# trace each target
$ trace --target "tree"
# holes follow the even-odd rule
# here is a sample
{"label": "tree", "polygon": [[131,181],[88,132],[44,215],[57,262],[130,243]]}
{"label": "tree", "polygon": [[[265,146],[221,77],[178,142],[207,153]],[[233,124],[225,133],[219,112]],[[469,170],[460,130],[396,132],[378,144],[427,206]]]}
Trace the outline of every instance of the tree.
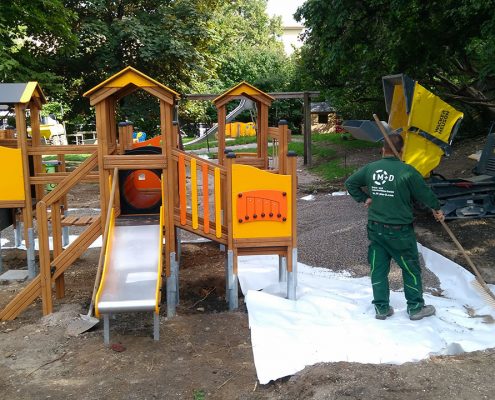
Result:
{"label": "tree", "polygon": [[301,72],[307,71],[307,79],[314,79],[322,89],[326,89],[336,105],[351,117],[369,118],[372,112],[383,111],[383,96],[381,90],[381,76],[397,73],[405,73],[466,112],[468,118],[477,119],[485,124],[487,120],[495,118],[495,23],[495,0],[447,0],[436,2],[388,0],[351,1],[335,0],[308,0],[298,11],[296,17],[304,20],[307,28],[305,33],[306,43],[302,51],[299,66]]}
{"label": "tree", "polygon": [[42,83],[43,87],[53,93],[62,90],[60,77],[54,71],[54,56],[61,54],[67,55],[76,48],[77,39],[71,30],[71,24],[76,16],[69,10],[65,8],[62,0],[31,0],[28,4],[21,0],[5,0],[0,2],[0,82],[24,82],[36,80]]}

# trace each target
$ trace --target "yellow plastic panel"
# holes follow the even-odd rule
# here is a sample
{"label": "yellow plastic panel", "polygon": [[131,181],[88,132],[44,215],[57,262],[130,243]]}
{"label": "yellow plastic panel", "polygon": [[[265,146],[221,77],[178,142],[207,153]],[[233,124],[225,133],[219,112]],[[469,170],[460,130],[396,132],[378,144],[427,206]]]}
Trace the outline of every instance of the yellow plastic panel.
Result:
{"label": "yellow plastic panel", "polygon": [[[232,165],[232,215],[233,235],[234,239],[245,238],[292,237],[292,195],[291,176],[275,174],[260,170],[255,167],[237,164]],[[238,195],[243,193],[258,190],[269,190],[285,192],[287,199],[287,217],[285,221],[274,221],[260,220],[255,222],[245,223],[239,222],[237,218],[237,203]]]}
{"label": "yellow plastic panel", "polygon": [[440,147],[429,141],[411,132],[408,132],[402,135],[405,140],[405,145],[403,151],[403,161],[412,166],[424,177],[428,177],[431,172],[434,169],[439,165],[443,152]]}
{"label": "yellow plastic panel", "polygon": [[236,96],[244,94],[251,95],[264,94],[261,91],[245,83],[242,83],[236,87],[229,92],[228,93],[229,96]]}
{"label": "yellow plastic panel", "polygon": [[24,181],[23,174],[22,154],[20,149],[12,149],[4,147],[0,147],[0,180],[1,184],[0,195],[0,201],[24,201],[25,199]]}
{"label": "yellow plastic panel", "polygon": [[104,86],[111,87],[124,87],[131,83],[139,87],[144,87],[157,86],[153,82],[138,74],[131,70],[129,70],[121,75],[116,77],[110,82]]}
{"label": "yellow plastic panel", "polygon": [[463,117],[463,113],[458,111],[417,83],[416,82],[414,93],[413,100],[409,117],[409,126],[418,128],[430,134],[447,143],[448,143],[453,128],[458,119]]}
{"label": "yellow plastic panel", "polygon": [[389,124],[394,130],[400,128],[407,129],[408,117],[406,110],[406,106],[405,97],[402,85],[395,85],[391,107],[389,115]]}
{"label": "yellow plastic panel", "polygon": [[[463,117],[463,113],[459,112],[439,98],[417,83],[416,82],[408,124],[404,129],[405,130],[410,127],[418,128],[426,132],[444,142],[448,144],[454,125],[459,119]],[[405,141],[405,145],[403,153],[403,161],[414,167],[425,177],[429,176],[432,170],[438,166],[444,153],[442,149],[430,141],[412,132],[408,132],[403,134]]]}

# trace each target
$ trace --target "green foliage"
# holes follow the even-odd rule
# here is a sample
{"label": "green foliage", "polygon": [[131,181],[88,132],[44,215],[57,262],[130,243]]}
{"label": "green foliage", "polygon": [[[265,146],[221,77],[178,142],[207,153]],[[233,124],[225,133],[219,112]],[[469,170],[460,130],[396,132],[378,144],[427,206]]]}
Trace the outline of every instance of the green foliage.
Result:
{"label": "green foliage", "polygon": [[486,121],[495,117],[495,0],[449,0],[429,2],[414,0],[406,2],[398,0],[372,0],[364,2],[356,0],[307,0],[297,13],[297,17],[304,19],[306,27],[306,44],[301,51],[298,63],[299,81],[314,80],[318,87],[327,91],[334,105],[349,118],[370,118],[372,111],[385,115],[381,81],[382,76],[399,73],[405,73],[454,105],[466,112],[468,119]]}
{"label": "green foliage", "polygon": [[206,398],[206,394],[204,390],[200,389],[195,389],[193,392],[193,400],[205,400]]}
{"label": "green foliage", "polygon": [[43,87],[53,94],[62,91],[61,81],[55,70],[55,61],[57,56],[64,54],[68,55],[74,50],[77,39],[71,30],[71,25],[75,18],[75,14],[65,7],[62,0],[32,0],[28,2],[17,0],[0,1],[0,82],[24,82],[36,80],[43,83]]}
{"label": "green foliage", "polygon": [[59,102],[49,102],[44,105],[41,111],[41,115],[44,116],[48,116],[51,114],[55,115],[56,119],[60,121],[62,121],[64,116],[64,110],[67,110],[67,106]]}

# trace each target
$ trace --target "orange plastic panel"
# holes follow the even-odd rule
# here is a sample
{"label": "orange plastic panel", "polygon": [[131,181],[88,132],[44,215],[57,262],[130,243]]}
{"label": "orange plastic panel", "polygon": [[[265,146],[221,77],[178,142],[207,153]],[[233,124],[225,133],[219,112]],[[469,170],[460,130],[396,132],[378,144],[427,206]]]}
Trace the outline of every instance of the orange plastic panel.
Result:
{"label": "orange plastic panel", "polygon": [[179,154],[178,163],[179,196],[180,204],[180,221],[182,225],[186,225],[186,213],[187,209],[186,200],[186,179],[185,162],[185,158],[183,154]]}
{"label": "orange plastic panel", "polygon": [[158,135],[154,137],[143,142],[137,142],[132,144],[132,148],[136,148],[150,146],[161,147],[162,145],[162,139],[161,135]]}
{"label": "orange plastic panel", "polygon": [[239,223],[244,223],[260,221],[270,221],[287,222],[287,193],[285,192],[274,190],[255,190],[242,193],[238,193],[237,204],[237,218]]}
{"label": "orange plastic panel", "polygon": [[209,199],[208,176],[208,165],[203,163],[202,167],[202,171],[203,203],[203,212],[204,210],[203,219],[204,219],[203,228],[205,233],[208,234],[210,229],[209,222],[210,221],[209,214]]}

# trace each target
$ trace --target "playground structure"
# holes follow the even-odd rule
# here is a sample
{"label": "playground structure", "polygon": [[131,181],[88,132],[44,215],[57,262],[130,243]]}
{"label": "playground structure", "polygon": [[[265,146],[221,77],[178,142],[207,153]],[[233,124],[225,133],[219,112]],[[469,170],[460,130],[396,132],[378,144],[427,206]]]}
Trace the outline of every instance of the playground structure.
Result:
{"label": "playground structure", "polygon": [[[21,231],[23,227],[27,256],[28,276],[33,279],[36,274],[34,247],[33,214],[33,204],[44,196],[45,190],[44,185],[52,182],[46,175],[42,162],[42,153],[51,147],[43,144],[40,122],[40,111],[46,99],[42,90],[37,82],[30,82],[26,83],[6,83],[0,84],[0,104],[5,107],[15,112],[16,127],[9,126],[2,133],[0,137],[0,180],[4,188],[0,193],[0,212],[3,222],[0,226],[0,230],[13,223],[15,230],[15,236],[16,247],[21,245]],[[59,156],[59,173],[53,175],[52,179],[57,179],[65,173],[65,161]],[[29,109],[30,132],[32,137],[28,138],[27,132],[26,113]],[[66,197],[60,205],[66,209]]]}
{"label": "playground structure", "polygon": [[[29,198],[0,204],[32,210],[32,204],[36,203],[35,215],[38,227],[40,272],[29,283],[0,313],[0,320],[14,319],[37,298],[41,296],[43,315],[53,312],[52,284],[58,298],[64,297],[65,288],[64,273],[104,231],[109,231],[102,245],[105,251],[104,265],[95,307],[96,314],[104,317],[105,343],[109,342],[109,315],[116,313],[142,311],[154,313],[154,338],[158,340],[158,319],[161,303],[162,276],[166,287],[167,316],[174,317],[179,295],[180,228],[224,245],[226,261],[226,295],[230,309],[238,308],[237,258],[242,255],[275,254],[279,256],[280,280],[287,280],[287,297],[295,300],[297,253],[296,217],[296,156],[288,152],[289,133],[287,123],[281,121],[277,127],[268,127],[268,110],[273,98],[252,86],[243,82],[215,99],[214,103],[218,110],[218,135],[219,143],[218,164],[179,150],[179,132],[174,113],[179,94],[129,66],[84,94],[96,110],[97,145],[45,146],[34,140],[30,144],[22,134],[24,110],[20,105],[17,125],[19,150],[22,156],[24,193],[29,193],[30,186],[56,182],[56,188],[44,196],[41,190],[27,206]],[[159,100],[161,135],[142,143],[132,143],[133,126],[128,123],[116,124],[117,101],[137,90],[145,90]],[[258,111],[257,153],[237,154],[225,151],[226,107],[229,101],[245,97],[255,103]],[[79,182],[99,182],[100,194],[100,216],[73,216],[65,214],[67,193]],[[37,169],[32,176],[26,167],[29,155],[40,162],[43,154],[55,154],[62,160],[66,154],[92,154],[72,173],[61,171],[54,174],[44,174]],[[73,224],[88,226],[77,239],[64,248],[62,244],[62,227]],[[275,146],[271,163],[268,154],[268,144],[270,140]],[[26,211],[25,223],[32,223],[32,215]],[[53,253],[49,245],[50,230],[53,238]],[[38,129],[32,124],[34,137]]]}
{"label": "playground structure", "polygon": [[235,122],[231,122],[226,125],[226,136],[232,138],[248,136],[255,136],[256,134],[255,124],[251,122],[252,123]]}
{"label": "playground structure", "polygon": [[[440,200],[446,219],[495,216],[495,174],[491,165],[493,161],[494,136],[491,129],[480,162],[474,171],[478,176],[468,179],[446,179],[434,173],[434,169],[440,164],[442,157],[450,155],[452,150],[451,146],[464,115],[416,82],[403,74],[387,76],[382,78],[386,109],[389,115],[388,123],[381,121],[388,132],[400,133],[404,139],[402,158],[404,162],[413,166],[420,172]],[[384,138],[375,122],[363,120],[350,120],[343,123],[343,127],[356,138],[376,142]]]}

